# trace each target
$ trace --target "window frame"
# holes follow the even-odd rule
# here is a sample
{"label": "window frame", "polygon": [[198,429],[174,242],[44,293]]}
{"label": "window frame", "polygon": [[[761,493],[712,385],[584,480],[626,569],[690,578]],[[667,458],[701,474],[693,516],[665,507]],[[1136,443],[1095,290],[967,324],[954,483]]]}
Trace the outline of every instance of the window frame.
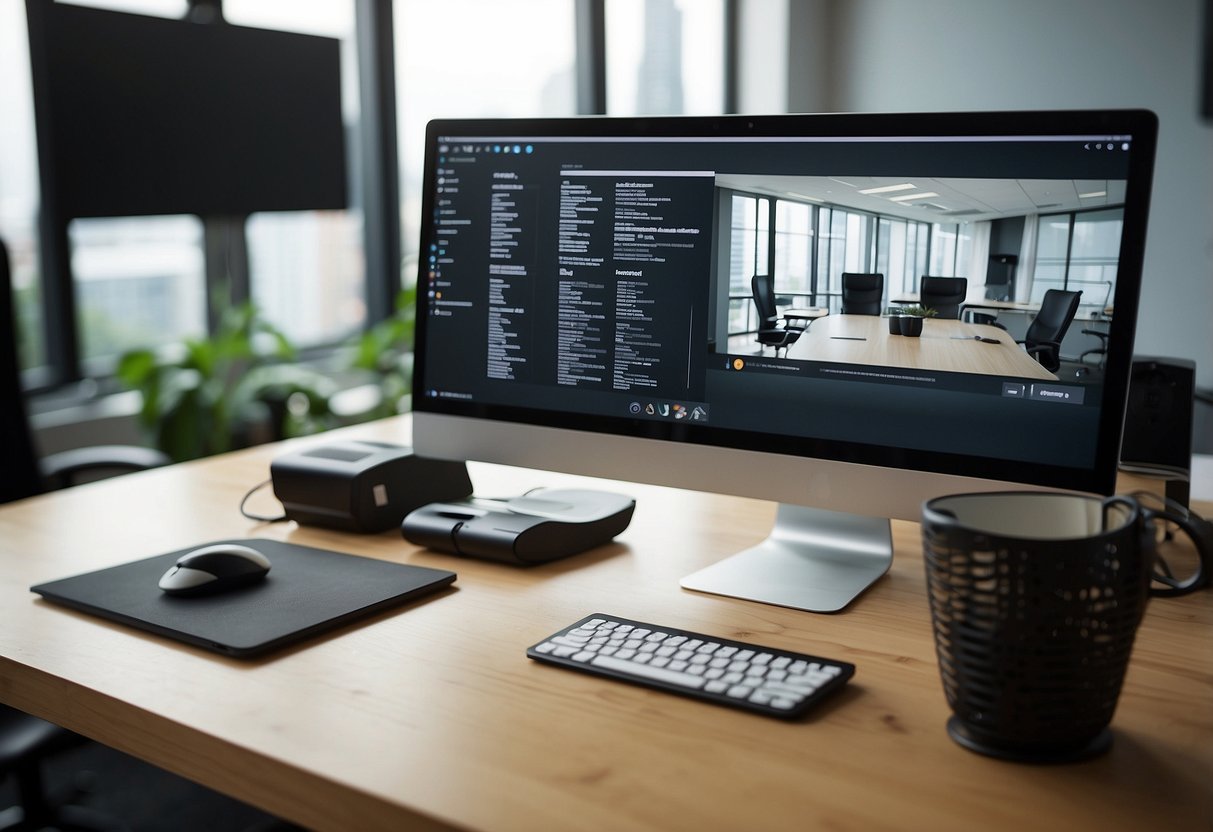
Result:
{"label": "window frame", "polygon": [[[1064,259],[1062,265],[1062,278],[1060,288],[1064,291],[1071,291],[1071,268],[1074,263],[1075,226],[1083,215],[1120,212],[1121,220],[1123,226],[1123,204],[1113,204],[1038,214],[1038,219],[1041,223],[1051,218],[1066,217],[1066,241]],[[1114,277],[1109,283],[1107,294],[1103,301],[1087,300],[1080,301],[1080,306],[1085,307],[1092,306],[1102,308],[1111,303],[1115,293],[1117,281]],[[1091,281],[1074,280],[1076,284],[1089,285]],[[1040,230],[1038,225],[1036,246],[1038,250]],[[1033,286],[1028,287],[1029,296],[1034,292]],[[1032,283],[1036,282],[1034,273]]]}

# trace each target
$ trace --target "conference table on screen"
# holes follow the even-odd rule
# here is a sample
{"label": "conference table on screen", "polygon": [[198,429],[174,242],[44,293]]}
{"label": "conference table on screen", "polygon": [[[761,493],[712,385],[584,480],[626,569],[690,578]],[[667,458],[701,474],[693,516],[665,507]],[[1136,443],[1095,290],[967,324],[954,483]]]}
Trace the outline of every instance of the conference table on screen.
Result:
{"label": "conference table on screen", "polygon": [[[244,518],[237,508],[247,489],[266,478],[274,458],[343,438],[410,444],[411,420],[405,416],[127,476],[0,506],[0,699],[304,826],[316,830],[840,830],[1180,830],[1208,829],[1213,813],[1213,606],[1210,592],[1150,601],[1114,719],[1112,750],[1087,763],[1049,766],[1013,764],[969,753],[947,737],[947,708],[934,651],[918,523],[894,521],[891,570],[842,613],[822,615],[680,589],[679,578],[757,543],[770,529],[776,507],[770,502],[479,463],[468,464],[477,492],[501,497],[541,486],[598,488],[631,494],[638,502],[631,524],[612,544],[532,569],[455,557],[410,545],[394,530],[368,536]],[[258,659],[235,659],[53,605],[29,593],[31,585],[217,540],[251,536],[458,573],[453,588]],[[604,613],[852,662],[857,673],[842,691],[799,721],[787,722],[532,662],[525,648],[590,613]],[[279,507],[265,488],[247,506],[252,513],[272,514]]]}
{"label": "conference table on screen", "polygon": [[[961,305],[961,315],[963,319],[963,311],[969,309],[999,312],[1010,312],[1033,313],[1040,311],[1040,302],[1017,301],[979,298],[970,300],[966,299]],[[912,305],[919,304],[921,299],[919,293],[904,293],[889,299],[893,305]]]}
{"label": "conference table on screen", "polygon": [[[1057,377],[1039,364],[1003,329],[990,325],[969,323],[958,320],[925,319],[921,336],[915,337],[890,334],[888,318],[866,315],[828,315],[815,321],[787,351],[787,357],[793,359],[899,368],[914,370],[985,374],[1056,381]],[[978,338],[994,339],[998,343],[989,343]]]}

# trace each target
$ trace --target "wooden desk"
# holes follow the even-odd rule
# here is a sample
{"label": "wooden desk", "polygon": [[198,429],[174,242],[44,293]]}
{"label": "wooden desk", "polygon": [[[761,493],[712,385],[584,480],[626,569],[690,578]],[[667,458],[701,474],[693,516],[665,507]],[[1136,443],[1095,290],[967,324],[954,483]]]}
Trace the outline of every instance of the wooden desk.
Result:
{"label": "wooden desk", "polygon": [[[988,374],[1055,381],[1057,377],[1044,368],[1014,342],[1006,331],[994,326],[967,323],[957,320],[925,319],[921,337],[911,337],[889,334],[887,318],[864,315],[832,315],[818,321],[787,350],[787,357],[795,359],[926,370]],[[994,344],[974,340],[974,336],[994,338],[1000,343]]]}
{"label": "wooden desk", "polygon": [[[368,537],[246,521],[236,510],[243,491],[263,478],[283,446],[268,446],[67,491],[0,508],[0,699],[309,827],[327,830],[474,829],[497,830],[1076,830],[1207,830],[1213,815],[1213,598],[1210,593],[1150,603],[1115,717],[1113,750],[1099,759],[1078,765],[1032,767],[1001,762],[965,752],[945,734],[946,708],[933,649],[917,525],[894,522],[895,560],[890,572],[843,614],[818,615],[680,590],[678,578],[761,539],[774,517],[772,503],[480,465],[471,468],[482,493],[511,494],[533,486],[580,483],[628,491],[639,499],[634,521],[616,544],[547,567],[517,569],[420,551],[390,532]],[[50,605],[27,592],[31,584],[223,537],[262,536],[459,571],[455,590],[260,661],[228,659]],[[523,654],[527,645],[595,610],[849,660],[859,667],[848,689],[801,722],[786,723],[532,663]],[[407,443],[407,418],[342,431],[344,435]],[[327,441],[317,437],[288,444],[291,449]]]}

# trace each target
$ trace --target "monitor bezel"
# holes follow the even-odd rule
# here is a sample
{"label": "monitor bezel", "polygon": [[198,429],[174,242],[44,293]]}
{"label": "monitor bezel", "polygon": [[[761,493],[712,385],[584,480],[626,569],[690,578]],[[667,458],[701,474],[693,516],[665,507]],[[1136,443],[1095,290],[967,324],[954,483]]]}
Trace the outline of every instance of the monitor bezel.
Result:
{"label": "monitor bezel", "polygon": [[[435,425],[434,417],[452,417],[451,425],[464,432],[480,421],[514,426],[505,435],[525,437],[531,428],[554,431],[570,440],[570,446],[608,436],[688,445],[688,452],[676,451],[675,456],[689,458],[693,448],[715,448],[720,458],[734,458],[736,452],[762,455],[772,461],[784,457],[936,475],[982,483],[1007,483],[1104,494],[1114,493],[1136,325],[1157,131],[1157,116],[1146,110],[1073,110],[881,114],[841,114],[756,116],[434,120],[427,126],[421,233],[422,243],[431,237],[439,136],[485,136],[685,138],[1002,137],[1127,135],[1132,136],[1117,279],[1094,464],[1085,469],[840,441],[791,437],[710,426],[580,414],[427,397],[424,355],[419,352],[413,375],[413,406],[422,425]],[[463,446],[470,457],[518,463],[507,450],[472,442]],[[417,345],[425,344],[427,313],[425,293],[419,293],[415,335]],[[434,452],[457,456],[460,443],[435,443]],[[577,464],[565,467],[577,472],[597,473]],[[618,467],[610,462],[599,469],[613,475]],[[685,485],[681,476],[671,476],[669,484]],[[727,488],[732,493],[753,493],[746,488]],[[563,467],[545,459],[543,467]],[[421,263],[418,278],[423,285]]]}

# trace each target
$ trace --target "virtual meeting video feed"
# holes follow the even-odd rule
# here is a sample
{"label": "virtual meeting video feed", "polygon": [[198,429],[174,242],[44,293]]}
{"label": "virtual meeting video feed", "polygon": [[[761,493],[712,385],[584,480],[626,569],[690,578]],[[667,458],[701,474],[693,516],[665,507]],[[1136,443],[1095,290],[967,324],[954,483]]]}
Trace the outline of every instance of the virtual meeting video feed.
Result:
{"label": "virtual meeting video feed", "polygon": [[[1071,324],[1103,326],[1068,344],[1076,360],[1087,349],[1096,356],[1111,317],[1120,242],[1125,181],[951,179],[907,176],[780,177],[725,175],[717,177],[716,207],[720,218],[714,262],[714,344],[731,354],[757,353],[816,363],[865,365],[909,371],[896,377],[912,381],[915,372],[981,374],[1040,381],[1096,381],[1099,374],[1073,360],[1061,362],[1068,350],[1047,348],[1068,338]],[[894,316],[888,327],[869,318]]]}
{"label": "virtual meeting video feed", "polygon": [[[998,431],[997,451],[1015,459],[1085,466],[1093,456],[1100,395],[1100,335],[1085,335],[1092,352],[1070,332],[1048,332],[1060,348],[1033,350],[1034,321],[1059,293],[1079,299],[1068,327],[1105,331],[1112,318],[1124,183],[1087,165],[1067,179],[1055,175],[1076,152],[1065,146],[1044,166],[1037,146],[1020,148],[1025,177],[920,176],[872,165],[873,146],[832,147],[830,155],[851,160],[842,170],[877,170],[871,175],[806,171],[804,148],[732,146],[722,143],[566,143],[556,140],[452,139],[438,149],[423,308],[425,397],[453,406],[519,408],[542,419],[599,427],[611,419],[686,426],[967,454],[992,453],[991,431]],[[945,278],[961,299],[932,311],[917,334],[893,334],[889,311],[908,312],[924,305],[923,276]],[[974,173],[990,165],[985,155],[927,146],[940,173]],[[880,275],[877,299],[860,313],[844,304],[844,274]],[[756,282],[765,280],[773,309],[760,313]]]}

